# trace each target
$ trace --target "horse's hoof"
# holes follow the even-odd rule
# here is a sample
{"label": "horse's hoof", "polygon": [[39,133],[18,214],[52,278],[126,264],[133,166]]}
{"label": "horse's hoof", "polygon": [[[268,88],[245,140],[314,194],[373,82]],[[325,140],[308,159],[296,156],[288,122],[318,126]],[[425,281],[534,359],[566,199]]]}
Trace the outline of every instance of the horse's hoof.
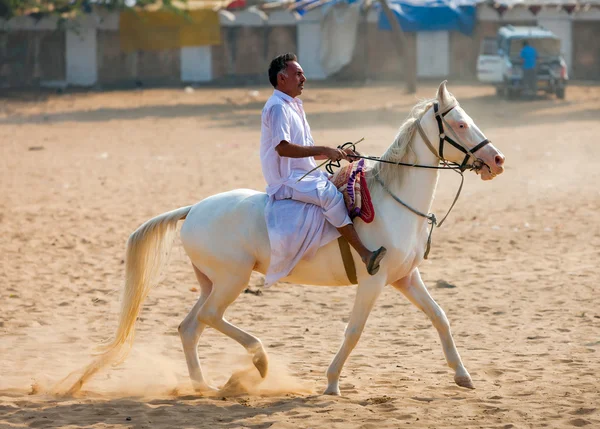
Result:
{"label": "horse's hoof", "polygon": [[475,387],[470,376],[455,376],[454,378],[455,382],[458,386],[470,389],[475,389]]}
{"label": "horse's hoof", "polygon": [[328,386],[326,390],[325,390],[323,394],[326,395],[337,396],[341,396],[341,393],[339,387],[335,386]]}
{"label": "horse's hoof", "polygon": [[266,352],[262,348],[254,353],[252,361],[255,366],[263,379],[267,376],[268,368],[268,358]]}
{"label": "horse's hoof", "polygon": [[340,392],[340,388],[338,384],[334,382],[334,383],[329,384],[323,393],[323,395],[339,396],[343,396]]}

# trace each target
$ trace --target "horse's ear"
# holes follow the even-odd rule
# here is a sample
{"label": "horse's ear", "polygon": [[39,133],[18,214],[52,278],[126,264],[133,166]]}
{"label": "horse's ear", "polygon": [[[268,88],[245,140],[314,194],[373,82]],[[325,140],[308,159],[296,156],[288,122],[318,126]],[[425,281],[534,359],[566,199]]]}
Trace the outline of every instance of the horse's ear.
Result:
{"label": "horse's ear", "polygon": [[451,100],[451,96],[446,87],[447,81],[448,80],[444,80],[440,85],[437,92],[437,96],[436,97],[441,107],[445,105]]}

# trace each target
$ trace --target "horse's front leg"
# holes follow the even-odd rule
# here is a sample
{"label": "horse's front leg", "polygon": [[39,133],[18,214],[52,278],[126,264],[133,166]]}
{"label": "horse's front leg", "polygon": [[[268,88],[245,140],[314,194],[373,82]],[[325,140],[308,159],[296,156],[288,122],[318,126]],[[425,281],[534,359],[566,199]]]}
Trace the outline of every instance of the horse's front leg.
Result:
{"label": "horse's front leg", "polygon": [[429,317],[439,334],[448,366],[455,371],[454,380],[459,386],[474,389],[474,386],[470,375],[464,366],[455,345],[451,332],[448,320],[443,310],[432,298],[423,282],[418,269],[414,269],[410,275],[392,284],[397,289],[403,293],[415,306],[421,310]]}
{"label": "horse's front leg", "polygon": [[323,394],[340,395],[339,382],[340,375],[344,364],[357,343],[362,333],[368,317],[377,298],[385,285],[385,279],[379,279],[375,276],[369,278],[365,281],[359,283],[353,309],[348,323],[346,328],[343,342],[327,371],[328,386]]}

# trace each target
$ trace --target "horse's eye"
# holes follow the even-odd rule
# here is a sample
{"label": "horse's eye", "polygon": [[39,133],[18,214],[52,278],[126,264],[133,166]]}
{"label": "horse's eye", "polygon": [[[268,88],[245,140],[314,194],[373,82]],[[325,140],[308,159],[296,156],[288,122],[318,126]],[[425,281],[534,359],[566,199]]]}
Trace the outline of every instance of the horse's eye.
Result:
{"label": "horse's eye", "polygon": [[459,128],[463,129],[466,128],[466,124],[464,123],[460,123],[459,126]]}

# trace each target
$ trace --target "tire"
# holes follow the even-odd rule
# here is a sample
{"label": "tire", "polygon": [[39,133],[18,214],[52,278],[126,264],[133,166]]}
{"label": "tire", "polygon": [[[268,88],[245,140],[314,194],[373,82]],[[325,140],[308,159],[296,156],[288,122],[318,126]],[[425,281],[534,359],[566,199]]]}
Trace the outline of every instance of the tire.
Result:
{"label": "tire", "polygon": [[518,98],[519,96],[519,91],[513,88],[506,87],[506,98],[509,100],[514,100]]}
{"label": "tire", "polygon": [[508,83],[509,82],[504,81],[503,85],[500,88],[501,93],[504,98],[508,100],[512,99],[511,95],[512,91]]}
{"label": "tire", "polygon": [[555,93],[557,98],[560,99],[565,99],[565,87],[558,87]]}

